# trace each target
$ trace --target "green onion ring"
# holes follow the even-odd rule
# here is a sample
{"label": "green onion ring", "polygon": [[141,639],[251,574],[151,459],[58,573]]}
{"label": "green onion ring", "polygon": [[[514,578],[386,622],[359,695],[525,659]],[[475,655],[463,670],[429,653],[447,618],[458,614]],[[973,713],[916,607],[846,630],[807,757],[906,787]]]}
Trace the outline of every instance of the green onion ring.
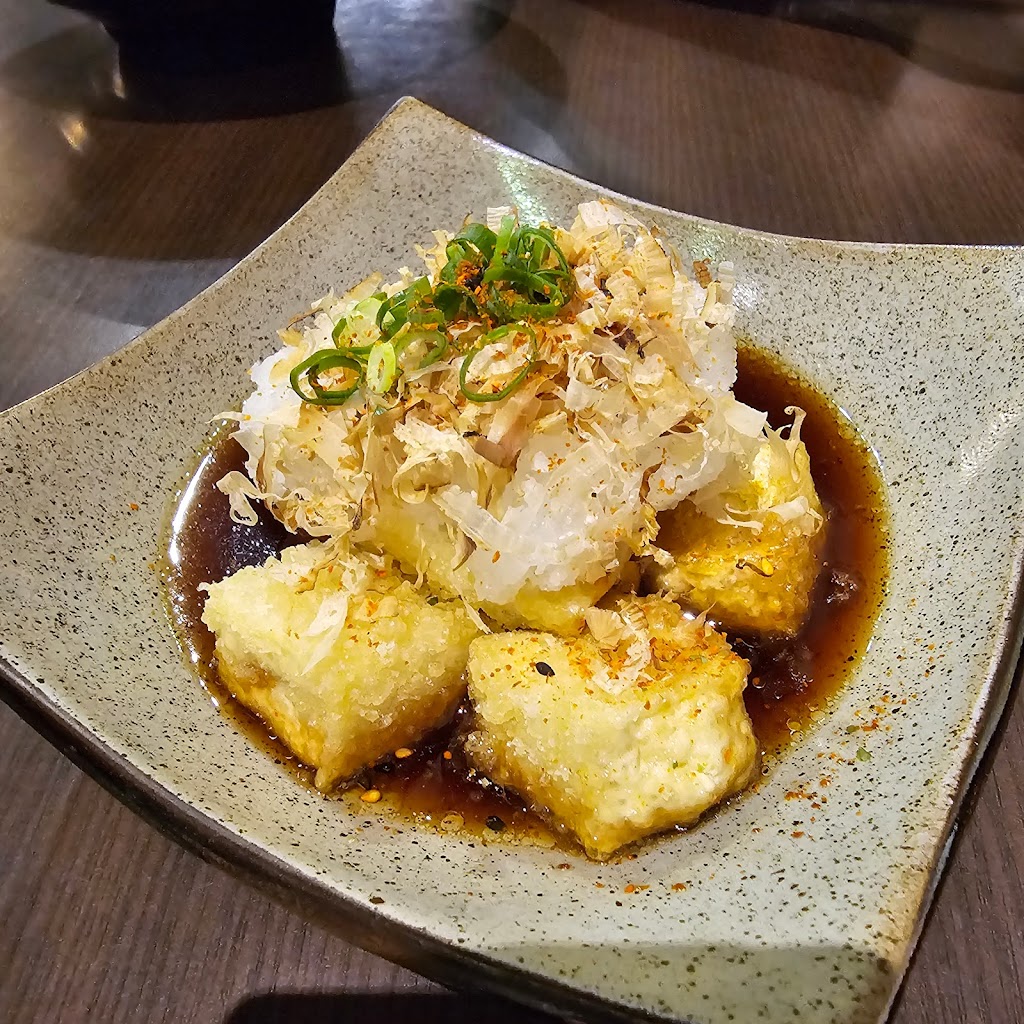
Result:
{"label": "green onion ring", "polygon": [[[404,289],[384,301],[377,313],[376,322],[385,340],[390,340],[409,319],[409,312],[416,306],[422,304],[431,297],[431,288],[428,278],[422,277],[417,279]],[[389,314],[392,321],[388,324],[384,323]]]}
{"label": "green onion ring", "polygon": [[331,336],[334,343],[337,347],[342,347],[341,342],[341,336],[347,325],[347,318],[342,316],[333,327]]}
{"label": "green onion ring", "polygon": [[507,215],[501,218],[499,230],[496,235],[495,248],[492,265],[496,259],[503,262],[510,254],[512,238],[515,232],[516,220],[512,215]]}
{"label": "green onion ring", "polygon": [[449,340],[446,333],[442,330],[436,329],[432,330],[412,329],[408,325],[398,332],[390,342],[393,346],[397,357],[401,355],[407,347],[417,341],[430,342],[430,347],[416,368],[420,369],[437,361],[445,354],[449,346]]}
{"label": "green onion ring", "polygon": [[[349,399],[359,387],[362,381],[363,365],[355,358],[337,350],[324,349],[316,352],[293,368],[289,376],[290,386],[306,403],[321,405],[340,405]],[[338,367],[345,367],[356,372],[357,378],[351,387],[343,389],[324,389],[317,384],[316,377],[323,371]],[[303,391],[299,384],[303,375],[313,394],[313,398]]]}
{"label": "green onion ring", "polygon": [[[538,353],[536,335],[532,328],[527,323],[511,323],[499,327],[482,336],[478,341],[466,354],[462,362],[459,377],[460,390],[467,400],[477,403],[484,403],[498,401],[506,397],[519,387],[525,379],[535,363]],[[522,367],[505,387],[494,393],[483,393],[470,390],[467,386],[466,382],[473,359],[486,347],[511,333],[521,333],[529,336],[531,348],[529,357]]]}
{"label": "green onion ring", "polygon": [[384,341],[375,345],[368,356],[365,373],[366,383],[371,390],[378,394],[384,394],[390,389],[398,375],[397,356],[395,345],[388,341]]}
{"label": "green onion ring", "polygon": [[449,347],[449,342],[446,334],[440,331],[435,333],[438,340],[433,347],[425,355],[420,364],[419,368],[421,369],[434,364],[444,357]]}
{"label": "green onion ring", "polygon": [[457,243],[468,242],[489,262],[493,257],[497,238],[494,232],[484,224],[478,223],[470,223],[452,240]]}

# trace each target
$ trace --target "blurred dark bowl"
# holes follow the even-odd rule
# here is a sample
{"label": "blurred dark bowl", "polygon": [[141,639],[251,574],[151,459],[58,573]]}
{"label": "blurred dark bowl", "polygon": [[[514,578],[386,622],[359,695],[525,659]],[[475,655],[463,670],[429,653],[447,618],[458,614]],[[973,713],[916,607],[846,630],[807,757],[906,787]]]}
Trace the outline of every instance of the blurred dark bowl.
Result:
{"label": "blurred dark bowl", "polygon": [[335,0],[51,0],[57,4],[83,12],[98,19],[118,45],[122,66],[136,63],[165,75],[204,73],[285,62],[302,53],[326,52],[335,49],[333,22]]}

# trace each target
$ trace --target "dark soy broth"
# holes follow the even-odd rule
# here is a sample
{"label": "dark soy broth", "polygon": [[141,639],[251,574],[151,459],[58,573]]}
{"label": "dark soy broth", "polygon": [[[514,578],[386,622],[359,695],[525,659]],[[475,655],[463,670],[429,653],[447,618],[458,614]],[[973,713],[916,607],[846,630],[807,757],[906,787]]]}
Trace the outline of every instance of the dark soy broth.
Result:
{"label": "dark soy broth", "polygon": [[[807,411],[802,435],[810,454],[814,481],[829,518],[824,560],[808,622],[797,637],[779,642],[740,636],[729,638],[752,666],[746,701],[761,747],[767,753],[778,753],[828,705],[829,698],[848,677],[866,649],[884,596],[887,560],[887,525],[883,487],[876,459],[841,414],[827,399],[765,352],[741,346],[736,398],[766,412],[773,427],[790,422],[784,408],[795,405]],[[250,528],[230,521],[228,500],[214,485],[226,472],[243,468],[244,451],[225,435],[215,440],[178,496],[167,539],[164,577],[169,612],[180,643],[216,706],[277,762],[289,766],[304,783],[312,786],[312,772],[300,764],[258,718],[237,704],[217,678],[213,637],[201,621],[204,598],[197,585],[218,580],[304,539],[289,533],[262,508],[258,526]],[[384,806],[450,831],[495,837],[499,834],[545,845],[570,845],[547,829],[513,794],[505,793],[475,773],[462,758],[457,736],[468,709],[462,708],[452,724],[428,737],[409,758],[386,758],[362,774],[361,787],[381,790],[382,803],[361,805],[366,814]]]}
{"label": "dark soy broth", "polygon": [[836,407],[821,394],[764,351],[744,346],[740,351],[738,380],[734,391],[739,400],[767,412],[774,428],[792,421],[784,409],[794,405],[807,411],[801,435],[808,449],[814,482],[827,515],[826,543],[809,619],[797,637],[781,643],[734,637],[734,645],[753,665],[745,699],[760,743],[767,752],[778,752],[802,729],[848,677],[867,648],[884,597],[887,572],[888,530],[884,488],[877,460]]}

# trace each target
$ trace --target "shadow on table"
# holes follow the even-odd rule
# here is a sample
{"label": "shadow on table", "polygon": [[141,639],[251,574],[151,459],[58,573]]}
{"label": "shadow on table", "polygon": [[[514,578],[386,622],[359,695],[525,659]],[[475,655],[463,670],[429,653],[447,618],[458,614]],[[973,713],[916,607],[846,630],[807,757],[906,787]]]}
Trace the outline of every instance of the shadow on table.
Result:
{"label": "shadow on table", "polygon": [[[596,940],[548,945],[534,951],[518,947],[496,951],[499,961],[511,964],[544,956],[558,977],[549,981],[511,968],[491,969],[450,960],[444,969],[466,979],[504,985],[518,996],[538,1006],[558,1005],[569,1020],[591,1024],[621,1024],[647,1018],[586,993],[617,991],[629,983],[620,998],[641,1001],[659,1015],[693,1014],[697,1019],[734,1017],[738,1024],[764,1020],[844,1021],[850,1024],[877,1020],[896,980],[892,965],[867,948],[812,945],[786,946],[758,936],[748,945],[718,945],[674,943],[624,945]],[[443,992],[390,993],[260,994],[247,998],[230,1012],[222,1024],[391,1024],[411,1022],[430,1024],[553,1024],[554,1017],[517,1006],[501,997],[474,993],[458,994]],[[403,953],[403,939],[380,935],[389,945],[375,950],[392,957]],[[418,970],[436,968],[441,964],[429,953],[430,959],[413,965]]]}
{"label": "shadow on table", "polygon": [[[565,97],[565,74],[557,57],[523,24],[508,20],[509,0],[412,0],[392,8],[372,0],[339,0],[335,20],[338,45],[319,50],[316,62],[295,61],[226,75],[154,76],[142,92],[119,80],[116,50],[97,23],[61,29],[0,59],[0,93],[11,93],[20,102],[0,103],[0,135],[18,143],[0,150],[0,168],[9,187],[0,198],[0,222],[7,233],[62,252],[120,259],[164,261],[205,260],[243,256],[300,207],[349,155],[396,98],[410,91],[512,144],[529,149],[532,136],[541,137]],[[480,88],[464,89],[467,74]],[[492,77],[480,84],[480,66]]]}
{"label": "shadow on table", "polygon": [[1024,2],[1020,0],[941,0],[930,2],[911,0],[697,0],[704,5],[771,17],[857,36],[885,44],[905,58],[943,77],[973,85],[1015,92],[1024,91]]}
{"label": "shadow on table", "polygon": [[456,62],[481,47],[508,24],[512,0],[410,0],[400,5],[385,5],[372,0],[337,0],[332,32],[317,34],[298,47],[294,40],[258,60],[204,60],[182,40],[178,54],[168,42],[149,59],[144,43],[122,52],[96,21],[57,31],[7,57],[0,66],[0,86],[41,105],[111,119],[182,122],[263,117],[313,110],[396,90]]}
{"label": "shadow on table", "polygon": [[434,993],[385,994],[303,994],[273,993],[245,999],[229,1014],[223,1024],[399,1024],[510,1024],[554,1024],[555,1018],[491,997]]}

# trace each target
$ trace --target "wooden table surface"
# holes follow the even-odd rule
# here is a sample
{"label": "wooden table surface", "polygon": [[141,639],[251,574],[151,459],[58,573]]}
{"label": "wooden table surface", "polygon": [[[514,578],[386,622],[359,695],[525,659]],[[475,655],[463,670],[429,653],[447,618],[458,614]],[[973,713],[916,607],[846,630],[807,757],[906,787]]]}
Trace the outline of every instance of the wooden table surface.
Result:
{"label": "wooden table surface", "polygon": [[[285,219],[329,176],[398,95],[412,93],[500,140],[623,192],[701,215],[782,232],[854,239],[1024,244],[1024,9],[896,3],[739,3],[415,0],[387,3],[338,0],[340,59],[258,72],[204,72],[200,78],[117,75],[114,47],[94,23],[36,0],[0,0],[0,407],[18,401],[114,350],[213,281]],[[180,850],[137,819],[0,705],[0,1021],[28,1024],[84,1021],[219,1024],[541,1021],[496,999],[456,995],[355,949]],[[1024,704],[1016,701],[981,773],[950,864],[893,1019],[898,1024],[1023,1021],[1024,948]]]}

